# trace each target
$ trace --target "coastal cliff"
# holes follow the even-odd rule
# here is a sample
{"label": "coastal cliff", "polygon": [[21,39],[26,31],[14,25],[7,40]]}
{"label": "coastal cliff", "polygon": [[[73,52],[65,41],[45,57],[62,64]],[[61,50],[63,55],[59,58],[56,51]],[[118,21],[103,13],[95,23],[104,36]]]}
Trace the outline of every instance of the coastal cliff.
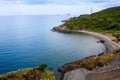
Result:
{"label": "coastal cliff", "polygon": [[[61,72],[62,77],[56,80],[115,80],[119,78],[120,74],[120,54],[119,56],[120,52],[120,45],[113,41],[108,37],[99,33],[91,32],[83,30],[70,30],[65,28],[55,27],[55,30],[53,27],[53,30],[58,32],[73,33],[82,33],[87,34],[99,39],[101,41],[100,43],[104,44],[106,47],[106,52],[104,53],[98,54],[100,55],[95,55],[82,59],[69,63],[66,64],[59,68],[58,69],[59,72]],[[104,73],[105,75],[102,74]]]}
{"label": "coastal cliff", "polygon": [[[118,6],[119,7],[115,7],[103,10],[99,12],[91,14],[92,15],[82,15],[78,17],[75,17],[65,20],[65,23],[57,27],[55,27],[51,30],[58,32],[71,33],[82,33],[87,34],[99,39],[98,43],[101,43],[105,45],[106,47],[106,52],[102,53],[98,55],[93,55],[76,61],[69,63],[65,64],[59,68],[58,67],[58,72],[60,72],[62,76],[61,78],[57,79],[58,80],[116,80],[120,79],[120,45],[117,43],[120,43],[120,32],[119,34],[120,26],[119,20],[120,14],[120,7]],[[110,36],[106,36],[106,34],[109,34],[113,37],[111,38]],[[114,41],[113,39],[114,37]]]}
{"label": "coastal cliff", "polygon": [[[72,63],[67,64],[63,66],[61,67],[65,69],[66,69],[70,68],[69,69],[71,70],[64,73],[64,75],[63,80],[118,80],[120,77],[120,56],[117,52],[117,56],[110,60],[108,60],[108,62],[103,63],[103,64],[102,66],[100,62],[98,57],[98,59],[93,59],[88,62],[86,61],[85,63],[83,59],[82,58],[80,62],[80,60]],[[84,67],[88,67],[93,66],[96,65],[91,71],[91,69],[87,69]],[[105,58],[108,59],[108,57],[110,57],[108,53]],[[78,66],[80,65],[81,63],[83,66],[79,68]],[[71,67],[73,68],[74,66],[74,69],[72,70],[70,69]],[[104,58],[103,61],[101,59],[101,63],[102,62],[104,62]],[[88,58],[86,59],[88,59],[92,58],[90,57]],[[96,58],[95,55],[94,58]]]}
{"label": "coastal cliff", "polygon": [[[66,22],[62,25],[53,28],[52,31],[60,32],[64,32],[71,33],[71,32],[78,33],[82,33],[87,34],[99,39],[98,44],[101,43],[105,45],[106,47],[106,52],[96,55],[92,55],[88,57],[81,59],[68,63],[65,64],[57,69],[54,73],[49,71],[43,70],[42,70],[39,68],[38,67],[34,68],[21,69],[16,71],[7,73],[0,75],[0,80],[55,80],[55,77],[56,77],[56,80],[119,80],[120,78],[120,45],[118,44],[120,41],[120,19],[120,7],[113,7],[115,8],[110,8],[105,10],[99,11],[101,12],[94,13],[90,15],[82,15],[78,17],[71,18],[63,21]],[[103,34],[109,34],[116,38],[113,40],[105,35]],[[54,77],[54,74],[57,75]]]}

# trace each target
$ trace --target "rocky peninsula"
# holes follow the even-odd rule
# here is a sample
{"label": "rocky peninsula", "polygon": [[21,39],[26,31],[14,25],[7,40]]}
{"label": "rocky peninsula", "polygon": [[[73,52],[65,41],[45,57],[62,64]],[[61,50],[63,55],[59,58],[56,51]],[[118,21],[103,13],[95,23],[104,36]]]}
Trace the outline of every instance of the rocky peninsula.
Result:
{"label": "rocky peninsula", "polygon": [[[87,34],[99,39],[98,43],[101,43],[105,45],[106,47],[106,52],[102,53],[98,55],[92,55],[88,57],[82,59],[69,63],[68,63],[64,65],[59,68],[58,69],[59,75],[55,77],[62,76],[56,79],[59,80],[119,80],[120,78],[120,45],[118,44],[120,41],[120,36],[119,32],[120,28],[120,23],[117,21],[119,21],[118,17],[120,17],[120,7],[118,6],[119,7],[115,7],[103,10],[99,12],[91,14],[92,15],[82,15],[78,17],[74,17],[63,21],[65,21],[65,23],[57,27],[54,27],[52,30],[52,31],[68,33],[82,33]],[[104,34],[108,34],[112,35],[112,39],[111,37],[108,37]],[[113,40],[113,37],[115,39],[117,40]]]}

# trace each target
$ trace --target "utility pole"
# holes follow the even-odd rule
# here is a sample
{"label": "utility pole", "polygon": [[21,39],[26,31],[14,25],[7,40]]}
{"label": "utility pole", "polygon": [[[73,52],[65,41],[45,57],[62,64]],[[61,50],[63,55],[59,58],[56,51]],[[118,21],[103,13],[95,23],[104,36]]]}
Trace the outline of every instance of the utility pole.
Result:
{"label": "utility pole", "polygon": [[91,7],[91,15],[93,12],[93,7]]}

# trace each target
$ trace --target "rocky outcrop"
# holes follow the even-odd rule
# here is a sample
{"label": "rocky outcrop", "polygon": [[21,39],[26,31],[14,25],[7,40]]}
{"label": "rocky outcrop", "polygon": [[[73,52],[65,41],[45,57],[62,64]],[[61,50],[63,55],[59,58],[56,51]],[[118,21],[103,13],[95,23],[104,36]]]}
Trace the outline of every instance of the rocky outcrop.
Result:
{"label": "rocky outcrop", "polygon": [[115,59],[112,61],[110,61],[112,62],[108,64],[103,66],[104,67],[101,67],[94,69],[87,75],[85,80],[116,80],[120,79],[120,55],[117,55]]}
{"label": "rocky outcrop", "polygon": [[68,33],[72,31],[68,29],[64,26],[62,27],[55,27],[51,30],[53,31],[62,32]]}
{"label": "rocky outcrop", "polygon": [[[106,65],[99,67],[94,68],[93,70],[89,70],[85,68],[77,68],[73,70],[65,72],[64,75],[63,79],[61,80],[116,80],[120,79],[120,53],[118,53],[118,54],[111,62],[106,64]],[[60,80],[62,79],[58,79],[56,80]]]}
{"label": "rocky outcrop", "polygon": [[90,71],[84,68],[80,68],[78,69],[74,69],[76,70],[66,72],[64,76],[63,80],[85,80],[86,76],[90,73]]}

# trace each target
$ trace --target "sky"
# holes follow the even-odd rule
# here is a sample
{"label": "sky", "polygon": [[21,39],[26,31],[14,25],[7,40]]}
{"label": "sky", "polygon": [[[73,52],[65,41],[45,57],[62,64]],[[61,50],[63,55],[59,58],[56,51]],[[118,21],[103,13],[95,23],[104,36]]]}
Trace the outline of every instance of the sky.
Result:
{"label": "sky", "polygon": [[86,14],[90,14],[91,12],[91,7],[94,13],[95,12],[96,12],[106,8],[117,6],[120,6],[120,0],[0,0],[0,15],[61,15],[71,13],[69,14],[75,15]]}

